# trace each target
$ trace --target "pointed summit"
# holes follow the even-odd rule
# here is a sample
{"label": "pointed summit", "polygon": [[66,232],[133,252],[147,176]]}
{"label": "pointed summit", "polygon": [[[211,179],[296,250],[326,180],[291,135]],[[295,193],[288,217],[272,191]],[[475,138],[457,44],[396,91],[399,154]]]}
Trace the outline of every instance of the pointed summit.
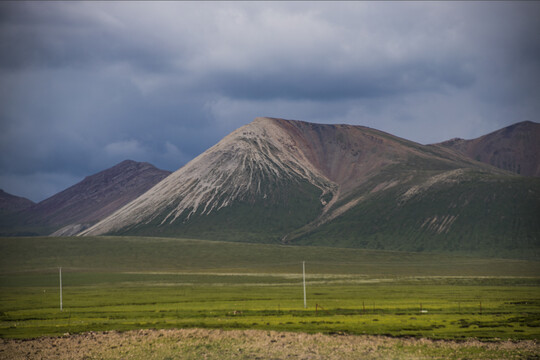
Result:
{"label": "pointed summit", "polygon": [[[254,203],[261,202],[265,206],[284,211],[292,199],[303,203],[312,209],[299,216],[300,220],[289,228],[291,229],[308,221],[320,210],[324,198],[334,191],[335,185],[323,175],[309,161],[297,146],[293,135],[287,132],[280,124],[280,120],[268,118],[257,118],[252,122],[234,131],[218,143],[174,173],[157,186],[130,204],[103,221],[87,230],[84,234],[94,234],[122,232],[126,229],[148,228],[166,232],[179,227],[190,228],[186,223],[196,223],[201,216],[220,216],[233,208],[247,209]],[[276,210],[275,218],[270,218],[260,214],[263,221],[267,221],[277,226],[291,221],[282,221],[287,214]],[[256,224],[262,220],[254,220]]]}
{"label": "pointed summit", "polygon": [[[55,235],[72,235],[104,218],[136,198],[167,176],[170,172],[158,169],[148,163],[125,160],[117,165],[85,178],[80,182],[38,203],[28,207],[15,218],[9,219],[9,224],[2,224],[2,228],[14,227],[19,228],[23,227],[31,230],[37,234],[50,234],[66,226],[68,227]],[[10,230],[2,230],[6,232]]]}
{"label": "pointed summit", "polygon": [[34,202],[28,199],[10,194],[1,189],[0,190],[0,214],[4,214],[17,212],[25,209],[35,204]]}
{"label": "pointed summit", "polygon": [[[262,242],[305,243],[325,234],[324,243],[330,242],[347,246],[371,246],[367,241],[398,219],[401,224],[408,223],[407,230],[389,236],[392,241],[409,235],[416,240],[434,241],[456,227],[464,226],[455,205],[449,204],[443,214],[433,213],[434,207],[440,201],[429,201],[441,189],[449,188],[469,198],[463,204],[474,203],[482,200],[465,185],[468,181],[502,175],[502,171],[475,161],[442,147],[425,146],[362,126],[317,124],[300,121],[261,117],[229,134],[219,142],[138,198],[82,233],[83,235],[128,234],[162,236],[184,236],[207,239]],[[423,211],[414,211],[417,201],[427,201]],[[411,249],[407,239],[402,248]],[[387,204],[383,209],[379,204]]]}

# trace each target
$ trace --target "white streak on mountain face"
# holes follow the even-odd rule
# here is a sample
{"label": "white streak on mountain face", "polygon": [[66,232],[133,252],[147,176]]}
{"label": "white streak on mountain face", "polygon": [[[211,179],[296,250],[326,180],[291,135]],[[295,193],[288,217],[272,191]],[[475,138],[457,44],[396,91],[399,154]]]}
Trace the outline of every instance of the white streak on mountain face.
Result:
{"label": "white streak on mountain face", "polygon": [[459,182],[460,177],[465,173],[463,169],[455,169],[438,174],[428,178],[426,181],[418,185],[415,185],[411,187],[403,194],[401,196],[398,203],[402,204],[414,197],[419,195],[425,192],[434,185],[438,183],[455,183]]}
{"label": "white streak on mountain face", "polygon": [[276,185],[283,181],[306,181],[321,189],[322,193],[335,192],[337,185],[330,181],[315,168],[298,146],[294,138],[273,119],[257,118],[253,122],[234,131],[217,144],[168,177],[137,199],[110,216],[85,231],[80,235],[95,235],[107,233],[139,224],[146,224],[154,220],[158,216],[163,217],[161,224],[171,223],[182,217],[190,218],[194,213],[207,214],[225,207],[237,200],[253,197],[266,198],[269,194],[271,184]]}

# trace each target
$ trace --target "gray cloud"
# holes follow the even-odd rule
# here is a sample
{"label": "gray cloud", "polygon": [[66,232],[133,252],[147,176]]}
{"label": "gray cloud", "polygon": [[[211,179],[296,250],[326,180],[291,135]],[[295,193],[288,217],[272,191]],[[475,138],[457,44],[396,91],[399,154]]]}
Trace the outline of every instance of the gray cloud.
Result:
{"label": "gray cloud", "polygon": [[347,123],[371,126],[424,144],[456,137],[472,138],[521,120],[538,120],[540,68],[539,24],[535,16],[540,10],[540,3],[504,2],[341,2],[337,3],[241,2],[5,2],[0,4],[0,188],[38,201],[85,177],[128,158],[150,162],[161,168],[175,170],[227,134],[257,116],[271,116],[327,123]]}
{"label": "gray cloud", "polygon": [[234,98],[249,99],[309,99],[321,101],[332,101],[356,98],[375,98],[396,96],[400,94],[417,92],[421,91],[438,92],[450,87],[466,87],[474,83],[474,75],[465,69],[449,64],[438,66],[432,64],[415,63],[411,64],[398,64],[382,68],[378,67],[371,68],[326,69],[320,64],[322,68],[281,68],[279,71],[260,69],[247,73],[241,71],[231,72],[222,71],[210,74],[202,79],[198,86]]}
{"label": "gray cloud", "polygon": [[126,63],[145,71],[160,71],[171,70],[170,55],[166,48],[154,42],[149,36],[139,37],[131,31],[134,24],[124,24],[106,9],[100,9],[89,4],[53,3],[28,3],[24,2],[3,4],[0,28],[4,54],[0,59],[0,65],[3,69],[12,70],[32,68],[85,68],[89,70],[109,66],[116,63]]}

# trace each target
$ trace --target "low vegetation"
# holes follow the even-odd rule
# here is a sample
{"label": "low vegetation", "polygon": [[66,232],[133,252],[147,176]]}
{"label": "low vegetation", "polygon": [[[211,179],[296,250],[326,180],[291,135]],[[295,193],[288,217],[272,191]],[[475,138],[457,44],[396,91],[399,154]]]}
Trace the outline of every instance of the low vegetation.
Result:
{"label": "low vegetation", "polygon": [[[421,356],[436,356],[436,351],[458,354],[460,358],[511,358],[502,352],[504,347],[470,350],[479,354],[472,356],[433,341],[481,341],[486,342],[517,341],[530,350],[503,350],[515,354],[540,355],[537,344],[540,322],[539,263],[531,261],[471,258],[423,254],[310,247],[295,247],[173,239],[99,238],[36,238],[0,239],[0,336],[5,339],[0,347],[3,351],[17,344],[12,338],[26,339],[94,331],[126,331],[142,329],[196,329],[243,330],[258,330],[263,335],[274,331],[290,333],[327,334],[329,343],[355,335],[396,337],[371,358],[400,349],[411,355],[418,351]],[[209,344],[205,337],[192,339],[188,343],[199,347],[192,358],[206,354],[213,359],[228,346],[237,347],[227,331],[222,344]],[[307,309],[303,305],[302,266],[305,259],[307,273]],[[61,265],[63,276],[63,311],[59,309],[60,298],[58,269]],[[106,348],[108,356],[97,354],[96,358],[116,358],[121,349]],[[180,344],[173,342],[163,346],[163,358],[169,357],[167,347],[175,348]],[[322,349],[311,358],[326,358]],[[428,346],[412,339],[431,339]],[[269,357],[282,357],[276,353]]]}
{"label": "low vegetation", "polygon": [[447,181],[433,181],[435,172],[406,171],[395,165],[392,171],[375,178],[365,186],[375,188],[377,184],[394,181],[405,174],[418,177],[406,185],[397,185],[387,190],[369,194],[365,187],[358,193],[366,198],[341,216],[298,238],[295,244],[395,250],[403,251],[451,253],[455,255],[466,254],[482,257],[499,257],[538,260],[539,254],[540,223],[538,219],[540,208],[540,181],[536,178],[529,178],[514,176],[498,176],[468,170],[454,173],[454,177]]}
{"label": "low vegetation", "polygon": [[33,337],[92,331],[163,328],[267,329],[289,331],[424,337],[435,339],[536,339],[540,322],[540,303],[536,279],[486,279],[482,281],[466,278],[405,278],[401,279],[330,275],[312,275],[308,277],[308,307],[304,310],[301,280],[297,275],[225,274],[102,273],[98,274],[63,272],[63,311],[59,310],[58,273],[11,276],[3,279],[2,312],[0,334],[4,337]]}

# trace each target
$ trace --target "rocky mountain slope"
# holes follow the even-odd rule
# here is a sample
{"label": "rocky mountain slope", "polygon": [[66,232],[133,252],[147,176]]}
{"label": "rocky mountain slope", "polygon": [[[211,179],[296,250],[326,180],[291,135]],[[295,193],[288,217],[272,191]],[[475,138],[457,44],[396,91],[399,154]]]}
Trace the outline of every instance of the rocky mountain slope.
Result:
{"label": "rocky mountain slope", "polygon": [[111,214],[115,211],[138,197],[169,175],[170,172],[158,169],[150,164],[126,160],[108,169],[87,177],[82,181],[51,197],[29,207],[15,216],[5,218],[2,225],[3,232],[21,233],[49,234],[55,232],[55,235],[70,235],[75,234]]}
{"label": "rocky mountain slope", "polygon": [[26,198],[16,196],[8,193],[0,189],[0,214],[5,214],[18,212],[27,208],[35,204],[34,202]]}
{"label": "rocky mountain slope", "polygon": [[453,149],[471,158],[521,175],[528,176],[540,177],[540,124],[528,121],[512,125],[472,140],[466,140],[457,138],[435,145]]}
{"label": "rocky mountain slope", "polygon": [[540,237],[540,226],[537,220],[540,213],[540,180],[516,175],[478,161],[445,146],[425,146],[365,127],[345,125],[325,125],[271,118],[259,118],[237,130],[135,200],[83,232],[82,235],[121,234],[180,236],[234,241],[277,242],[292,244],[315,244],[419,251],[492,252],[537,251]]}

